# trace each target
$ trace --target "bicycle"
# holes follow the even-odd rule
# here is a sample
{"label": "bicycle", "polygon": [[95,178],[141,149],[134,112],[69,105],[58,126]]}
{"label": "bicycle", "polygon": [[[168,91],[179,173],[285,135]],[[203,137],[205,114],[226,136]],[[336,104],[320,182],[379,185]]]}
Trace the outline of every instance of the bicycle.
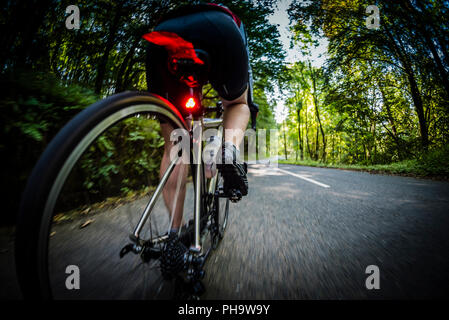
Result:
{"label": "bicycle", "polygon": [[[222,108],[219,104],[213,108],[204,108],[201,94],[203,86],[207,81],[208,59],[206,51],[194,50],[206,63],[201,65],[184,58],[170,61],[184,80],[193,75],[198,82],[196,86],[185,86],[190,105],[177,107],[162,97],[145,92],[125,92],[111,96],[88,107],[66,124],[50,143],[34,168],[22,197],[16,235],[16,265],[19,282],[25,298],[61,299],[196,298],[205,290],[202,281],[205,264],[212,251],[217,248],[227,227],[230,201],[238,201],[241,197],[236,189],[224,194],[223,181],[220,171],[208,179],[205,174],[202,152],[206,129],[220,128]],[[162,121],[183,132],[189,144],[191,162],[190,167],[192,183],[186,185],[186,198],[193,200],[193,208],[184,208],[184,212],[193,212],[190,227],[180,229],[180,237],[187,235],[193,239],[182,261],[182,272],[169,280],[161,276],[161,255],[173,217],[166,213],[160,196],[170,176],[185,155],[180,148],[163,175],[158,169],[164,146],[160,133]],[[187,113],[194,120],[192,127],[184,120]],[[216,118],[205,118],[211,112],[216,112]],[[144,272],[143,279],[138,272]],[[186,207],[192,204],[187,200]]]}

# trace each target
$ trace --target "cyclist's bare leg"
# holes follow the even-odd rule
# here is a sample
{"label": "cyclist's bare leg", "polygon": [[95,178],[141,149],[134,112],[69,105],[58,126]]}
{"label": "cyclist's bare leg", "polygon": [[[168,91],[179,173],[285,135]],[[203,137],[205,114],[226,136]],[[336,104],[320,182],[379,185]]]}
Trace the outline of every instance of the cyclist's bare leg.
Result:
{"label": "cyclist's bare leg", "polygon": [[[186,191],[186,183],[188,171],[188,165],[181,162],[182,163],[177,164],[169,178],[163,190],[163,195],[165,204],[170,215],[172,214],[175,201],[176,190],[178,185],[178,178],[181,179],[180,184],[180,188],[178,192],[178,198],[176,202],[176,206],[173,219],[172,229],[177,229],[184,224],[183,217],[183,210]],[[170,156],[170,152],[173,147],[173,143],[170,140],[170,135],[173,129],[171,125],[167,123],[161,123],[161,130],[165,143],[164,152],[160,168],[160,178],[162,176],[171,161]]]}
{"label": "cyclist's bare leg", "polygon": [[248,88],[242,95],[236,99],[231,101],[226,100],[222,98],[221,99],[223,103],[224,110],[223,117],[223,126],[225,130],[225,134],[224,139],[225,143],[228,142],[233,143],[236,147],[238,149],[243,139],[245,130],[246,130],[250,116],[250,112],[247,100]]}
{"label": "cyclist's bare leg", "polygon": [[[250,114],[249,108],[247,102],[247,89],[241,96],[231,101],[223,99],[221,99],[224,107],[223,124],[225,131],[225,142],[233,143],[238,148],[244,136],[244,132],[247,126],[249,120]],[[185,223],[183,220],[183,210],[186,191],[186,183],[188,170],[187,165],[181,163],[176,166],[167,183],[163,191],[163,195],[166,206],[169,212],[173,212],[173,206],[178,180],[178,176],[182,171],[181,182],[181,186],[178,194],[178,198],[173,220],[172,228],[176,229]],[[160,176],[164,173],[170,162],[170,152],[173,144],[170,140],[170,135],[173,129],[171,125],[164,123],[161,126],[162,135],[165,141],[165,147],[160,169]],[[233,129],[227,131],[225,129]]]}
{"label": "cyclist's bare leg", "polygon": [[[248,194],[248,182],[246,174],[247,168],[244,162],[241,161],[239,146],[243,140],[245,130],[248,124],[250,113],[247,100],[247,89],[240,97],[232,101],[222,100],[224,107],[223,121],[224,133],[224,145],[222,151],[222,164],[220,164],[224,181],[223,187],[225,192],[230,192],[233,199],[238,199]],[[240,195],[234,191],[236,190],[240,191]]]}

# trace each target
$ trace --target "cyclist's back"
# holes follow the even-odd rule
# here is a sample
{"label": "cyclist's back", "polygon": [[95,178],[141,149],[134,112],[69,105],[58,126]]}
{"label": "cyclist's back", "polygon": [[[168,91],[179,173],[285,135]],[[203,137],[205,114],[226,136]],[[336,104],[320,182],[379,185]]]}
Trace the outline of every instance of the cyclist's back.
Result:
{"label": "cyclist's back", "polygon": [[[209,81],[222,99],[230,101],[234,100],[241,96],[246,89],[249,81],[249,70],[248,53],[245,34],[241,21],[227,9],[218,5],[204,4],[183,7],[169,13],[161,19],[154,31],[160,31],[171,32],[192,43],[195,49],[205,50],[210,56],[210,64]],[[149,90],[152,92],[168,98],[177,106],[183,88],[173,78],[168,71],[166,64],[160,62],[167,61],[167,51],[162,47],[150,44],[147,58],[147,75]]]}

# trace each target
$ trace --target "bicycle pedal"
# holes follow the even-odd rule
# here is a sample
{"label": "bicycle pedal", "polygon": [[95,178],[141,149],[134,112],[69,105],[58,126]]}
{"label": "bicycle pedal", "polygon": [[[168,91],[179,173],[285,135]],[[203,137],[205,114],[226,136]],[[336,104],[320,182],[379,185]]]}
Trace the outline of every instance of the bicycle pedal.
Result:
{"label": "bicycle pedal", "polygon": [[119,254],[121,260],[127,253],[128,253],[134,250],[134,244],[129,244],[127,245],[121,249],[120,253]]}
{"label": "bicycle pedal", "polygon": [[236,189],[232,189],[231,191],[230,189],[230,194],[229,198],[234,204],[242,199],[242,195],[241,191]]}

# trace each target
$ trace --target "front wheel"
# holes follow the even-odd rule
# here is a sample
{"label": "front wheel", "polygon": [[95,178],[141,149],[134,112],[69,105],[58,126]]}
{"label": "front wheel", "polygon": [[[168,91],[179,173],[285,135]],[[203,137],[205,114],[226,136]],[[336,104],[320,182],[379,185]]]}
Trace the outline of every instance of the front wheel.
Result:
{"label": "front wheel", "polygon": [[[164,244],[171,220],[162,196],[158,198],[141,234],[142,238],[153,245],[141,254],[128,254],[121,259],[119,255],[123,247],[130,243],[129,239],[160,179],[160,167],[164,146],[161,130],[161,123],[168,123],[174,128],[186,129],[186,125],[180,114],[171,104],[156,96],[147,93],[125,92],[100,101],[81,112],[62,129],[49,145],[33,170],[22,198],[16,236],[16,262],[19,281],[25,298],[62,299],[111,299],[168,298],[172,293],[170,288],[160,275],[158,253]],[[188,198],[194,189],[188,186],[181,190],[187,194],[186,204],[192,203]],[[177,164],[181,170],[188,170],[188,164]]]}

